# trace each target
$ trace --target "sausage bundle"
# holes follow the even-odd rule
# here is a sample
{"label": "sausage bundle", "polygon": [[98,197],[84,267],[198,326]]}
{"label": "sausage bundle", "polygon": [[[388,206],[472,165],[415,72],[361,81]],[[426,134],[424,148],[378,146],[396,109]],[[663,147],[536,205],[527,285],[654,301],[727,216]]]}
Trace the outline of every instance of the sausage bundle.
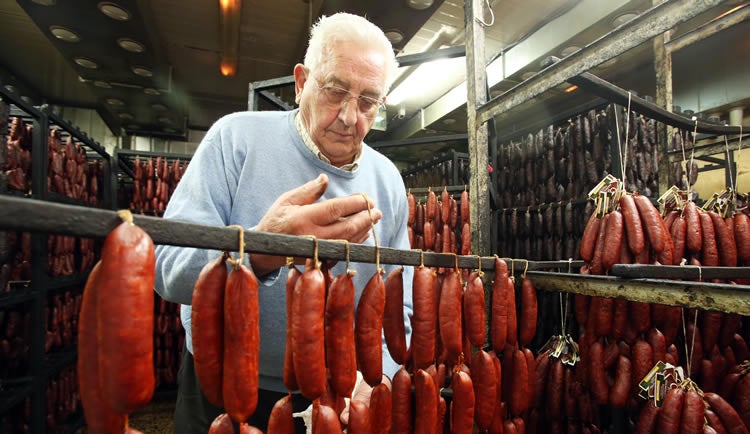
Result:
{"label": "sausage bundle", "polygon": [[468,191],[463,190],[458,201],[444,188],[439,199],[434,191],[430,188],[424,203],[418,202],[410,190],[407,194],[408,214],[407,228],[411,247],[417,249],[433,252],[444,253],[469,254],[470,250],[469,199]]}
{"label": "sausage bundle", "polygon": [[188,162],[183,163],[177,158],[170,163],[166,157],[159,156],[155,158],[150,157],[143,161],[137,155],[133,162],[133,184],[132,197],[130,201],[130,209],[140,212],[157,212],[164,211],[171,195],[187,169]]}

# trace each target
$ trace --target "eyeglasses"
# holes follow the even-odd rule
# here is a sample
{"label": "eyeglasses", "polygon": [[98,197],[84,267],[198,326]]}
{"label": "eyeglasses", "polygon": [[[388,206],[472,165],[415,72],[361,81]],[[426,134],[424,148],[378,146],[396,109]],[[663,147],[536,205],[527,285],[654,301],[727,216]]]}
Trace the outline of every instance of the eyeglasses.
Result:
{"label": "eyeglasses", "polygon": [[380,110],[385,108],[384,102],[378,99],[362,95],[357,95],[346,89],[331,85],[321,86],[317,80],[314,80],[318,88],[325,98],[325,102],[330,106],[339,108],[348,103],[351,98],[357,98],[357,106],[359,113],[368,119],[374,119]]}

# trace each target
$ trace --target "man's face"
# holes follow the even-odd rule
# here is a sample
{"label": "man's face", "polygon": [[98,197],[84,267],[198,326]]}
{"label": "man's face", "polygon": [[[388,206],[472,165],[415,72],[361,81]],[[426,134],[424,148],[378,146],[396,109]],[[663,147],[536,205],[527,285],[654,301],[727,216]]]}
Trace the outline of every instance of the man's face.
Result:
{"label": "man's face", "polygon": [[[307,71],[301,64],[295,67],[296,92],[302,118],[313,140],[323,154],[337,167],[350,163],[361,148],[363,139],[375,121],[366,117],[358,108],[357,94],[377,99],[382,99],[385,86],[384,57],[379,51],[347,42],[338,44],[327,61],[322,64],[319,70]],[[320,87],[335,86],[351,92],[342,104],[330,104]]]}

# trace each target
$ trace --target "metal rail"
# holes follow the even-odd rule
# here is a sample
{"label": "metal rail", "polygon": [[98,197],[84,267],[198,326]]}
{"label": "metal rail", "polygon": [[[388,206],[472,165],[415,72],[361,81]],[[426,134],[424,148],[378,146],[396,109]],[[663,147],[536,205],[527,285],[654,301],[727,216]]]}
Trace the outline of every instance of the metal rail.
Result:
{"label": "metal rail", "polygon": [[[576,270],[583,265],[583,261],[530,261],[523,259],[504,258],[512,272],[529,275],[538,289],[611,297],[620,297],[636,301],[693,307],[750,315],[750,286],[644,279],[627,279],[543,271],[538,270]],[[96,238],[103,238],[121,222],[115,211],[89,208],[0,195],[0,230],[18,230]],[[239,243],[238,230],[230,228],[209,226],[136,215],[134,221],[150,235],[154,243],[219,250],[234,251]],[[470,269],[493,271],[495,257],[464,256],[388,248],[376,248],[359,244],[351,244],[349,259],[355,262],[374,263],[378,249],[382,264],[417,265],[423,263],[427,266]],[[312,257],[315,240],[306,237],[275,234],[246,230],[244,234],[247,251],[283,256]],[[346,249],[341,241],[317,240],[320,259],[346,260]],[[690,278],[688,273],[680,278]],[[746,270],[738,269],[742,274]]]}

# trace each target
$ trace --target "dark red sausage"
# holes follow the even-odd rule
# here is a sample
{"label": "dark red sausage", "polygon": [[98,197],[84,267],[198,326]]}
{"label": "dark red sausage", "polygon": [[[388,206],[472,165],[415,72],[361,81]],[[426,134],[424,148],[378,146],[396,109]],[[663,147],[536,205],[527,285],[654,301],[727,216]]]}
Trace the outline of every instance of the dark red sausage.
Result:
{"label": "dark red sausage", "polygon": [[589,364],[591,389],[595,400],[599,404],[607,404],[609,401],[609,396],[610,392],[606,377],[606,370],[604,369],[603,350],[601,342],[597,341],[592,344],[589,350],[590,366]]}
{"label": "dark red sausage", "polygon": [[394,376],[392,383],[391,399],[392,405],[391,416],[392,414],[391,434],[411,434],[412,430],[412,402],[411,395],[412,381],[410,375],[403,366]]}
{"label": "dark red sausage", "polygon": [[655,429],[659,413],[660,407],[657,407],[652,400],[648,400],[639,413],[634,432],[634,434],[655,434]]}
{"label": "dark red sausage", "polygon": [[607,221],[607,225],[604,244],[605,243],[604,249],[602,253],[601,264],[604,271],[609,270],[614,264],[618,262],[621,250],[621,246],[623,241],[624,227],[623,217],[621,211],[615,210],[611,212]]}
{"label": "dark red sausage", "polygon": [[654,351],[650,344],[642,339],[638,339],[632,347],[632,360],[633,364],[632,387],[633,393],[637,393],[638,387],[639,384],[652,368],[655,364],[654,357]]}
{"label": "dark red sausage", "polygon": [[511,276],[507,279],[506,288],[506,300],[508,308],[507,313],[507,334],[506,341],[507,345],[513,346],[517,345],[518,339],[518,330],[517,317],[516,304],[515,281],[515,277]]}
{"label": "dark red sausage", "polygon": [[488,353],[481,349],[472,355],[472,380],[476,405],[475,408],[475,421],[480,430],[488,430],[492,422],[493,415],[496,410],[498,393],[497,388],[497,376],[493,359]]}
{"label": "dark red sausage", "polygon": [[474,418],[474,414],[475,398],[472,380],[466,372],[460,371],[455,371],[452,377],[451,386],[453,393],[453,399],[451,405],[451,421],[452,433],[461,434],[470,434],[472,430]]}
{"label": "dark red sausage", "polygon": [[506,289],[505,287],[508,282],[508,271],[507,264],[501,259],[495,256],[495,277],[492,288],[492,302],[490,324],[491,329],[490,333],[493,349],[498,352],[503,350],[507,339],[508,317],[508,306],[506,296]]}
{"label": "dark red sausage", "polygon": [[547,382],[547,391],[546,398],[547,398],[545,410],[548,418],[552,420],[561,420],[563,416],[562,406],[564,403],[565,390],[564,377],[564,368],[559,358],[550,359],[549,371]]}
{"label": "dark red sausage", "polygon": [[581,241],[580,254],[582,259],[587,262],[591,262],[593,258],[595,247],[599,232],[599,227],[601,223],[601,219],[597,217],[596,211],[590,215],[589,220],[588,220],[583,233]]}
{"label": "dark red sausage", "polygon": [[698,208],[694,202],[690,201],[685,204],[683,212],[686,223],[686,248],[691,252],[696,253],[701,251],[703,243],[702,238],[702,232]]}
{"label": "dark red sausage", "polygon": [[719,434],[727,434],[727,431],[716,413],[715,413],[708,407],[705,411],[705,417],[708,425],[712,428]]}
{"label": "dark red sausage", "polygon": [[[259,373],[259,346],[260,342],[258,292],[257,279],[251,270],[243,265],[232,269],[227,278],[224,301],[224,331],[223,400],[227,414],[237,423],[243,422],[254,413],[257,405]],[[299,370],[295,369],[299,378]]]}
{"label": "dark red sausage", "polygon": [[350,397],[355,385],[357,376],[357,366],[354,331],[354,309],[355,291],[352,276],[348,271],[335,277],[330,285],[326,302],[325,313],[325,357],[330,380],[330,386],[337,395],[344,397]]}
{"label": "dark red sausage", "polygon": [[377,271],[368,282],[361,295],[357,306],[355,328],[356,349],[358,369],[362,374],[365,381],[373,388],[382,382],[382,324],[385,305],[385,288],[381,273]]}
{"label": "dark red sausage", "polygon": [[683,410],[685,394],[683,389],[676,387],[669,390],[666,395],[663,402],[657,424],[657,428],[656,432],[660,434],[678,434],[680,427],[680,420]]}
{"label": "dark red sausage", "polygon": [[735,241],[737,248],[738,258],[746,264],[750,259],[750,218],[747,214],[741,213],[737,213],[734,217],[734,231]]}
{"label": "dark red sausage", "polygon": [[119,414],[129,414],[146,405],[151,399],[155,386],[153,355],[155,257],[153,242],[146,232],[131,223],[123,222],[106,237],[102,251],[99,290],[101,296],[97,298],[99,361],[99,380],[102,393],[111,408]]}
{"label": "dark red sausage", "polygon": [[224,413],[216,417],[209,427],[208,434],[234,434],[234,428],[232,424],[232,421],[228,414]]}
{"label": "dark red sausage", "polygon": [[750,426],[750,373],[746,373],[737,384],[735,388],[734,399],[734,405],[738,413],[746,426]]}
{"label": "dark red sausage", "polygon": [[513,351],[512,376],[512,387],[513,399],[509,402],[511,415],[521,415],[528,409],[528,405],[533,397],[533,392],[529,390],[528,369],[526,358],[524,352],[517,348]]}
{"label": "dark red sausage", "polygon": [[738,256],[736,242],[727,225],[718,213],[714,211],[709,211],[708,214],[712,222],[718,250],[721,266],[736,267]]}
{"label": "dark red sausage", "polygon": [[618,361],[616,371],[615,381],[610,390],[609,398],[609,402],[612,407],[619,408],[623,408],[626,406],[631,388],[631,379],[632,377],[631,362],[627,357],[620,355]]}
{"label": "dark red sausage", "polygon": [[656,253],[663,251],[665,246],[665,237],[663,225],[661,223],[661,216],[649,198],[641,195],[634,196],[635,203],[650,245]]}
{"label": "dark red sausage", "polygon": [[[536,376],[536,361],[533,352],[528,348],[523,348],[522,351],[526,359],[526,363],[528,384],[525,406],[527,410],[531,408],[533,404],[534,400],[534,395],[537,387]],[[541,383],[538,387],[544,387]]]}
{"label": "dark red sausage", "polygon": [[701,434],[703,429],[705,413],[705,406],[702,398],[695,390],[688,390],[685,395],[685,402],[680,421],[680,434]]}
{"label": "dark red sausage", "polygon": [[673,222],[670,229],[670,234],[674,244],[673,261],[672,265],[679,265],[681,260],[686,257],[686,244],[687,222],[682,216],[677,216]]}
{"label": "dark red sausage", "polygon": [[423,369],[430,365],[435,360],[435,351],[438,305],[437,275],[433,270],[427,267],[421,266],[414,269],[413,288],[413,301],[414,313],[412,319],[412,331],[410,352],[416,368]]}
{"label": "dark red sausage", "polygon": [[[294,291],[292,325],[293,362],[298,386],[300,391],[307,399],[314,400],[321,396],[326,388],[325,343],[325,332],[324,328],[325,314],[325,277],[320,269],[313,267],[307,268],[297,281]],[[308,262],[313,263],[309,258]]]}
{"label": "dark red sausage", "polygon": [[342,431],[338,415],[331,407],[324,405],[319,405],[314,411],[312,432],[315,434],[342,434]]}
{"label": "dark red sausage", "polygon": [[463,294],[463,311],[466,337],[472,345],[480,347],[484,345],[485,341],[485,300],[484,287],[482,279],[478,273],[474,272],[470,276]]}
{"label": "dark red sausage", "polygon": [[387,346],[392,359],[398,364],[402,364],[406,363],[407,353],[405,330],[403,302],[403,267],[396,267],[388,275],[385,282],[385,289],[386,293],[385,308],[383,318],[383,331]]}
{"label": "dark red sausage", "polygon": [[415,421],[414,424],[414,434],[433,434],[437,421],[438,402],[437,393],[433,379],[426,371],[419,369],[414,376]]}
{"label": "dark red sausage", "polygon": [[202,391],[209,402],[218,407],[223,407],[222,386],[223,355],[224,347],[224,295],[227,277],[227,267],[223,255],[204,266],[195,283],[192,299],[191,316],[193,351],[195,370]]}
{"label": "dark red sausage", "polygon": [[444,349],[446,350],[448,356],[448,360],[455,361],[462,351],[462,302],[463,290],[461,284],[461,278],[459,272],[449,272],[445,277],[441,287],[439,305],[439,319],[440,335]]}
{"label": "dark red sausage", "polygon": [[619,203],[627,235],[627,240],[629,248],[633,255],[637,255],[641,253],[644,248],[644,238],[643,229],[640,217],[632,195],[624,194],[619,198]]}
{"label": "dark red sausage", "polygon": [[747,434],[749,433],[748,429],[735,409],[720,396],[714,393],[705,393],[704,398],[714,412],[717,414],[728,434]]}
{"label": "dark red sausage", "polygon": [[718,266],[720,265],[718,248],[714,231],[713,223],[709,214],[705,212],[699,212],[700,223],[701,227],[703,244],[701,251],[701,264],[704,266]]}
{"label": "dark red sausage", "polygon": [[97,334],[98,330],[97,321],[98,314],[97,309],[100,286],[99,285],[101,262],[97,262],[90,274],[84,289],[82,301],[78,319],[78,350],[77,367],[79,391],[87,425],[92,432],[111,433],[121,433],[126,424],[126,416],[114,412],[109,406],[103,396],[99,383],[99,346],[97,340]]}
{"label": "dark red sausage", "polygon": [[386,384],[382,383],[373,388],[371,393],[369,413],[370,411],[370,421],[371,425],[370,433],[375,434],[387,434],[391,432],[392,414],[391,416],[392,406],[392,398],[391,391]]}
{"label": "dark red sausage", "polygon": [[525,345],[530,344],[536,333],[538,305],[536,291],[531,280],[525,278],[522,280],[521,297],[521,312],[519,338],[519,345]]}
{"label": "dark red sausage", "polygon": [[295,429],[294,428],[293,407],[291,399],[291,395],[287,395],[276,402],[270,413],[267,430],[268,434],[294,434]]}
{"label": "dark red sausage", "polygon": [[606,241],[607,227],[610,216],[610,214],[605,214],[601,219],[599,226],[599,231],[597,236],[592,258],[590,262],[590,270],[592,274],[601,275],[606,271],[602,264],[602,259],[606,245]]}
{"label": "dark red sausage", "polygon": [[293,338],[292,317],[293,319],[294,294],[296,283],[302,273],[295,267],[291,266],[287,274],[286,287],[286,340],[284,366],[283,377],[283,381],[288,390],[292,391],[298,389],[296,377],[294,370],[293,357],[293,346],[292,342]]}
{"label": "dark red sausage", "polygon": [[353,400],[350,402],[349,415],[347,429],[347,434],[370,434],[371,422],[370,413],[366,404],[357,400]]}

